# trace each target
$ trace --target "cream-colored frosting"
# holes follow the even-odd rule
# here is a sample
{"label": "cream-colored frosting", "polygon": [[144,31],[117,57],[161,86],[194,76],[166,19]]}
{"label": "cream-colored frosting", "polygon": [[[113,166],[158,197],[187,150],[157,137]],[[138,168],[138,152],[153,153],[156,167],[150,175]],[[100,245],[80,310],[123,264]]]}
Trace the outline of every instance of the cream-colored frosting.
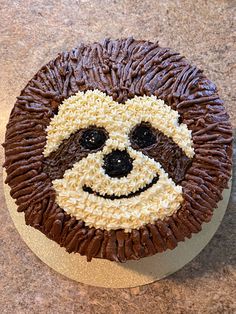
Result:
{"label": "cream-colored frosting", "polygon": [[[191,132],[186,125],[178,123],[178,113],[173,110],[162,101],[153,96],[134,97],[123,104],[119,104],[102,92],[96,91],[79,92],[66,100],[60,105],[58,115],[53,117],[47,129],[47,141],[44,152],[45,157],[58,148],[62,141],[78,130],[93,125],[105,128],[109,136],[102,150],[91,154],[74,164],[72,169],[66,170],[62,179],[53,180],[53,185],[57,193],[56,200],[59,206],[69,214],[85,221],[87,226],[109,230],[124,229],[128,231],[139,228],[143,225],[170,216],[179,209],[183,200],[181,186],[177,186],[164,170],[159,163],[131,147],[128,135],[134,126],[142,122],[150,122],[153,127],[158,129],[175,141],[190,158],[195,154],[192,145]],[[102,167],[104,156],[116,149],[126,150],[133,160],[133,169],[126,177],[112,178],[107,175]],[[143,188],[152,182],[158,174],[159,180],[149,188],[136,196],[111,200],[101,196],[106,195],[126,196]],[[89,187],[95,192],[99,193],[101,197],[84,191],[83,186]]]}
{"label": "cream-colored frosting", "polygon": [[109,134],[109,138],[118,142],[121,146],[125,147],[129,143],[128,139],[128,135],[131,129],[136,125],[142,122],[150,122],[154,128],[158,129],[173,140],[177,144],[181,147],[188,157],[193,157],[194,153],[192,145],[191,132],[185,124],[179,124],[178,119],[179,115],[177,111],[171,109],[170,106],[166,105],[163,100],[158,99],[154,96],[135,96],[134,98],[127,100],[125,104],[120,104],[116,102],[109,96],[97,90],[93,91],[79,92],[75,95],[68,98],[60,105],[58,114],[53,117],[47,129],[47,142],[44,151],[44,155],[46,158],[49,154],[57,149],[63,140],[68,138],[71,134],[80,129],[90,125],[94,125],[105,128]]}
{"label": "cream-colored frosting", "polygon": [[[182,201],[182,190],[181,186],[176,186],[159,164],[150,159],[148,160],[138,155],[132,172],[126,177],[119,179],[110,178],[103,172],[101,167],[103,154],[101,152],[90,155],[74,165],[73,169],[65,171],[63,179],[58,179],[53,181],[53,185],[57,193],[57,203],[68,213],[79,219],[84,220],[86,225],[108,230],[121,228],[127,231],[131,229],[137,229],[144,224],[153,222],[159,218],[163,219],[177,211]],[[160,179],[151,187],[137,196],[112,200],[93,195],[83,191],[82,187],[85,185],[91,187],[93,191],[96,191],[103,195],[105,194],[126,195],[132,192],[136,191],[150,183],[158,174]]]}

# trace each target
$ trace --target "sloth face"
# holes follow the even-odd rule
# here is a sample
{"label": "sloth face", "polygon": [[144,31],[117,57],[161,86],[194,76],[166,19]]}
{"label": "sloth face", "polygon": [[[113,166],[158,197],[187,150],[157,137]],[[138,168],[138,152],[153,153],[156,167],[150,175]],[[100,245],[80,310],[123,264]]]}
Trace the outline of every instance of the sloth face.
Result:
{"label": "sloth face", "polygon": [[73,216],[84,221],[87,226],[109,230],[124,229],[128,231],[139,228],[143,225],[171,215],[179,209],[183,200],[182,195],[182,187],[178,184],[182,180],[194,154],[191,137],[191,132],[186,125],[178,123],[179,114],[154,96],[133,97],[124,104],[119,104],[102,92],[96,90],[94,91],[80,92],[64,101],[59,108],[58,114],[52,118],[47,130],[47,141],[44,151],[45,161],[43,170],[49,174],[56,193],[56,201],[60,207]]}

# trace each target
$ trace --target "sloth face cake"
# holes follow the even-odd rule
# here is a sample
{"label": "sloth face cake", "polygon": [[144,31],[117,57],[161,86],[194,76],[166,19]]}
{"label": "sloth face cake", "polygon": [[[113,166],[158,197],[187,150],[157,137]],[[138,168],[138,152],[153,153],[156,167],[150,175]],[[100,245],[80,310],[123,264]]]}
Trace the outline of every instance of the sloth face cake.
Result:
{"label": "sloth face cake", "polygon": [[100,43],[79,46],[71,51],[60,54],[40,70],[26,86],[18,97],[9,119],[4,146],[5,152],[6,183],[11,186],[11,195],[16,201],[19,212],[24,212],[26,223],[42,232],[68,251],[87,256],[87,260],[99,258],[122,262],[133,259],[138,259],[175,248],[179,242],[200,231],[202,223],[210,221],[213,212],[230,177],[232,162],[232,130],[228,116],[214,84],[205,77],[202,71],[192,65],[183,57],[167,48],[162,48],[156,43],[129,38],[121,40],[107,39]]}

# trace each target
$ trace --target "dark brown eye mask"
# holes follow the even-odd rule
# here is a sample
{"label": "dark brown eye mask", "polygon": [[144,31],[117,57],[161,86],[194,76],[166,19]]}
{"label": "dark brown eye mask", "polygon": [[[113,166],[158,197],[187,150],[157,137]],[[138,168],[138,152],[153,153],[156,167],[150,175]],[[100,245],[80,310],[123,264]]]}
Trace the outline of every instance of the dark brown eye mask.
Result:
{"label": "dark brown eye mask", "polygon": [[[186,172],[191,163],[191,159],[187,157],[181,148],[171,139],[158,130],[153,128],[149,123],[142,123],[133,128],[130,133],[129,136],[132,148],[140,151],[144,154],[158,162],[159,162],[176,184],[183,180]],[[90,126],[89,128],[79,130],[71,135],[68,139],[63,140],[57,151],[51,153],[44,161],[43,171],[48,174],[51,180],[59,179],[63,178],[65,171],[72,168],[73,164],[88,156],[88,154],[92,152],[94,153],[100,150],[104,147],[106,140],[109,136],[105,129],[94,126]],[[98,135],[97,141],[98,145],[92,145],[86,141],[86,132],[90,132],[93,131]]]}
{"label": "dark brown eye mask", "polygon": [[[96,152],[102,149],[105,144],[106,139],[108,138],[108,134],[104,128],[93,126],[91,126],[85,129],[81,129],[74,133],[70,135],[69,139],[64,139],[58,149],[50,154],[49,156],[44,159],[43,164],[43,171],[48,174],[51,180],[63,178],[65,171],[72,168],[74,163],[78,162],[83,158],[88,156],[88,154],[92,152]],[[94,131],[103,135],[99,142],[98,140],[99,145],[90,145],[94,143],[88,143],[85,133],[89,131]]]}
{"label": "dark brown eye mask", "polygon": [[[134,127],[130,134],[130,139],[132,148],[140,151],[144,154],[151,158],[160,163],[165,171],[166,171],[176,184],[183,180],[187,170],[191,164],[191,159],[187,157],[183,150],[170,138],[162,132],[158,130],[153,128],[149,123],[142,123],[139,125]],[[145,128],[149,134],[147,139],[142,137],[141,142],[140,139],[136,141],[137,135],[137,128]]]}

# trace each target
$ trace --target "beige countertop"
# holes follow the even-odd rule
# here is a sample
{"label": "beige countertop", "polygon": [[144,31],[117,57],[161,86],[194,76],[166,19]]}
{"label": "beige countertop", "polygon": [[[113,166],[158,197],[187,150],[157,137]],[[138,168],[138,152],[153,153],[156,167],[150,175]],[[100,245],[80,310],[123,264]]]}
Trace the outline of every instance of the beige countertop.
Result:
{"label": "beige countertop", "polygon": [[[153,0],[95,1],[79,0],[50,1],[44,0],[38,1],[0,0],[0,96],[1,100],[0,131],[0,139],[3,143],[5,123],[16,97],[27,82],[41,66],[55,56],[59,51],[72,48],[82,41],[89,42],[100,40],[105,37],[117,38],[130,36],[159,41],[162,46],[169,46],[180,52],[205,71],[209,78],[215,82],[229,112],[233,126],[236,127],[236,44],[235,33],[236,2],[232,0],[199,1],[185,0]],[[236,205],[236,183],[234,183],[234,190],[224,219],[217,233],[201,254],[181,270],[166,279],[146,286],[121,290],[97,288],[76,283],[59,275],[47,267],[29,250],[16,231],[10,218],[6,207],[1,186],[0,193],[0,308],[2,313],[151,313],[236,313],[236,302],[233,293],[236,288],[236,222],[234,209]],[[1,149],[0,161],[4,160]]]}

